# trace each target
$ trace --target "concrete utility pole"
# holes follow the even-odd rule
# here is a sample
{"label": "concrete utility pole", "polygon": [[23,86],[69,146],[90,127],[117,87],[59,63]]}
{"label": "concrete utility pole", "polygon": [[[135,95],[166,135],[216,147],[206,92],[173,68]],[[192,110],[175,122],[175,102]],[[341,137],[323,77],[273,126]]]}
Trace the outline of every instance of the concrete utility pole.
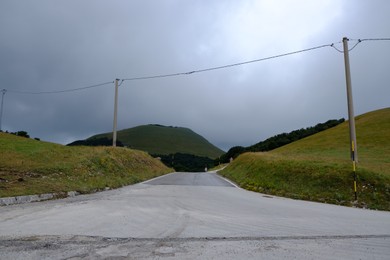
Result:
{"label": "concrete utility pole", "polygon": [[351,157],[353,165],[354,180],[354,184],[355,200],[357,200],[357,195],[356,178],[357,180],[356,171],[356,162],[358,162],[357,147],[356,137],[355,122],[353,102],[351,83],[351,78],[349,61],[348,38],[344,37],[343,39],[344,57],[345,64],[346,84],[347,93],[348,111],[349,123],[350,137]]}
{"label": "concrete utility pole", "polygon": [[114,109],[114,114],[113,131],[113,147],[116,147],[117,131],[117,112],[118,94],[118,83],[119,79],[115,79],[115,92]]}
{"label": "concrete utility pole", "polygon": [[2,129],[2,122],[3,108],[4,96],[7,90],[5,89],[3,89],[1,90],[2,94],[1,106],[0,115],[0,132]]}

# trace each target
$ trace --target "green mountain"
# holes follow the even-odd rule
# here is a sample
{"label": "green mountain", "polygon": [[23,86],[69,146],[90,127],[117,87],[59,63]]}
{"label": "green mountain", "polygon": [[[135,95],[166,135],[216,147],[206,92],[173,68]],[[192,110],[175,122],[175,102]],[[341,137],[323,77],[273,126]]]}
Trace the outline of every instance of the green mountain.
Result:
{"label": "green mountain", "polygon": [[352,165],[350,155],[348,121],[334,127],[268,152],[250,153],[243,153],[221,172],[224,176],[230,178],[244,188],[255,191],[294,198],[346,205],[365,207],[376,209],[390,210],[390,107],[358,116],[355,120],[358,152],[357,177],[358,201],[354,201]]}
{"label": "green mountain", "polygon": [[[117,139],[125,146],[134,149],[145,151],[151,154],[168,155],[178,153],[207,157],[214,159],[225,153],[223,151],[210,143],[203,137],[189,129],[188,128],[157,125],[143,125],[132,128],[121,130],[117,132]],[[112,132],[95,135],[87,139],[88,140],[107,138],[112,139]]]}

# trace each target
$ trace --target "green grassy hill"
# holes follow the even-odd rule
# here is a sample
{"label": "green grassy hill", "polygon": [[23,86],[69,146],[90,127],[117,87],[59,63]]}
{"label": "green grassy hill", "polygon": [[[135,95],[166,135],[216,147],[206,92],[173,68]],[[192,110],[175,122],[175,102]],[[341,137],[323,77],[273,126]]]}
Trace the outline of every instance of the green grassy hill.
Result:
{"label": "green grassy hill", "polygon": [[83,193],[87,193],[107,188],[115,188],[149,179],[173,171],[144,152],[123,148],[101,147],[71,147],[39,141],[0,132],[0,197],[52,193],[58,193],[70,191],[77,191]]}
{"label": "green grassy hill", "polygon": [[[158,154],[165,155],[177,153],[189,154],[208,157],[214,159],[225,153],[207,141],[206,139],[187,128],[177,127],[169,127],[158,125],[145,125],[127,129],[125,129],[117,132],[117,139],[121,141],[124,145],[134,149],[145,151],[151,154]],[[89,139],[104,138],[102,137],[112,138],[112,133],[105,133],[90,137]]]}
{"label": "green grassy hill", "polygon": [[390,107],[356,117],[356,127],[359,162],[357,166],[358,182],[358,202],[354,203],[352,164],[350,158],[348,121],[335,127],[274,150],[270,152],[258,153],[247,153],[240,156],[221,173],[246,189],[288,197],[346,205],[353,205],[379,209],[390,210]]}

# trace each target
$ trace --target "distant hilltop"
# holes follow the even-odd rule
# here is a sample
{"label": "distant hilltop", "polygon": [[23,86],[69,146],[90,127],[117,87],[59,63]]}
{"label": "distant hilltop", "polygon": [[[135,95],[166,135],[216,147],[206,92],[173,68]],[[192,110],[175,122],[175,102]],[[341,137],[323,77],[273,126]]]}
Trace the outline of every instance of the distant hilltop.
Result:
{"label": "distant hilltop", "polygon": [[[225,153],[222,150],[212,144],[202,136],[187,128],[181,127],[166,126],[155,124],[143,125],[118,131],[117,134],[118,144],[134,149],[145,151],[151,154],[166,155],[180,153],[206,157],[213,159],[217,158]],[[84,140],[76,141],[68,145],[109,145],[112,139],[112,132],[94,135]]]}

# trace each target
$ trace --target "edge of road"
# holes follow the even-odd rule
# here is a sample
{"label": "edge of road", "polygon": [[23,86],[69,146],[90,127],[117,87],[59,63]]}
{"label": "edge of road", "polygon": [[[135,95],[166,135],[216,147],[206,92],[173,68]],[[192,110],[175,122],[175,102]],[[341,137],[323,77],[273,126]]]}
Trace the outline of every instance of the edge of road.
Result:
{"label": "edge of road", "polygon": [[[83,195],[76,191],[68,191],[70,192],[56,193],[39,194],[31,195],[18,196],[8,197],[4,197],[0,198],[0,207],[5,206],[9,206],[17,204],[22,204],[52,200],[61,199],[78,196],[79,195]],[[142,184],[152,180],[160,178],[171,174],[176,173],[177,172],[173,172],[167,174],[156,177],[157,178],[150,179],[140,183],[131,184],[131,185]],[[103,190],[98,190],[95,192],[89,193],[92,194],[100,192],[103,192],[112,189],[105,189]],[[121,186],[117,189],[122,188]]]}
{"label": "edge of road", "polygon": [[[33,195],[16,196],[12,197],[6,197],[0,198],[0,207],[4,206],[8,206],[18,204],[24,204],[28,203],[45,201],[50,200],[61,199],[70,197],[74,197],[79,195],[81,194],[75,191],[69,191],[71,192],[57,193],[53,193]],[[131,184],[133,185],[142,184],[146,184],[151,181],[162,178],[166,176],[171,175],[176,173],[178,172],[172,172],[167,174],[165,174],[139,183]],[[237,188],[241,188],[237,186],[237,185],[230,181],[224,178],[217,173],[217,171],[209,171],[215,173],[219,178],[223,179],[232,185]],[[107,191],[106,190],[102,190],[100,191],[94,192],[94,193]]]}
{"label": "edge of road", "polygon": [[[204,173],[215,173],[217,177],[227,182],[233,186],[233,187],[238,188],[244,190],[235,183],[224,177],[217,173],[221,170],[223,170],[223,168],[221,169],[212,171],[208,171]],[[152,179],[147,180],[139,183],[137,184],[147,184],[148,182],[162,178],[166,176],[178,173],[180,172],[173,172],[171,173],[170,173],[156,177]],[[203,173],[202,171],[201,173]]]}
{"label": "edge of road", "polygon": [[27,203],[44,201],[56,199],[60,199],[70,197],[74,197],[80,195],[80,193],[76,191],[68,191],[70,192],[56,193],[52,193],[33,195],[16,196],[12,197],[6,197],[0,198],[0,207],[3,206],[13,205],[18,204],[23,204]]}
{"label": "edge of road", "polygon": [[243,189],[237,185],[237,184],[222,176],[218,173],[220,170],[215,170],[217,171],[212,171],[210,172],[214,173],[220,178],[224,180],[232,185],[236,188]]}
{"label": "edge of road", "polygon": [[170,172],[172,173],[165,174],[151,179],[143,181],[144,182],[137,183],[133,185],[142,184],[146,184],[148,182],[162,178],[166,176],[171,175],[176,173],[178,172]]}

